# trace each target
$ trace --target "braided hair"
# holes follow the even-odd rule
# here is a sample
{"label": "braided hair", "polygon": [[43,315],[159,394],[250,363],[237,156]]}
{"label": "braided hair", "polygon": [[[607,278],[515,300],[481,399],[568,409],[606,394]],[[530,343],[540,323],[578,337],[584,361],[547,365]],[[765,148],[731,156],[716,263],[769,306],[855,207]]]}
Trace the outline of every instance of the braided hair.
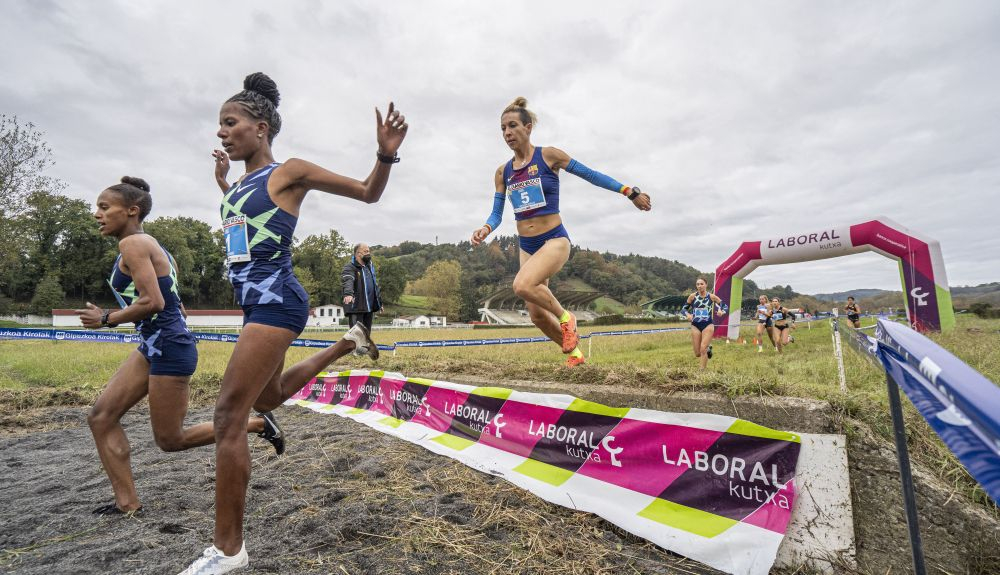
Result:
{"label": "braided hair", "polygon": [[150,187],[146,181],[140,178],[125,176],[121,178],[121,183],[111,186],[107,189],[113,191],[119,195],[126,206],[138,206],[140,210],[139,217],[140,223],[150,213],[152,206],[152,200],[150,192]]}
{"label": "braided hair", "polygon": [[266,122],[268,126],[268,143],[271,144],[281,128],[281,118],[277,110],[280,99],[280,95],[276,83],[264,73],[257,72],[249,75],[244,79],[243,90],[227,100],[226,103],[233,102],[241,104],[252,119]]}

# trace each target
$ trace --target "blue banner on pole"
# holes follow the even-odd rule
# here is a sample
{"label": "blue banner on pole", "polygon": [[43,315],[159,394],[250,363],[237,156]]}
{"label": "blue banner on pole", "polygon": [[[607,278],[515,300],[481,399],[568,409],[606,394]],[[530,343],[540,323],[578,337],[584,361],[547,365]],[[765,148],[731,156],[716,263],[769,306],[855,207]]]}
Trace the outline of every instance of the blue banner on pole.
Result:
{"label": "blue banner on pole", "polygon": [[880,359],[885,369],[935,431],[995,503],[1000,503],[1000,387],[924,336],[905,326],[879,318],[876,333]]}

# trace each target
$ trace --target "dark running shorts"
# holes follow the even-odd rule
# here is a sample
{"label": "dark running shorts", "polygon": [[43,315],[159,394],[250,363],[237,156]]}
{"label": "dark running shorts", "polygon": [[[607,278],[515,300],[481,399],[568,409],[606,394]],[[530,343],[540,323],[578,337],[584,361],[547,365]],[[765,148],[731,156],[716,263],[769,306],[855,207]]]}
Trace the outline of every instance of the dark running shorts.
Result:
{"label": "dark running shorts", "polygon": [[253,304],[242,306],[244,314],[244,324],[254,323],[287,329],[299,335],[306,325],[309,315],[309,302],[308,295],[297,281],[287,281],[283,289],[282,303]]}
{"label": "dark running shorts", "polygon": [[198,353],[195,341],[192,337],[191,341],[178,341],[166,340],[141,344],[138,349],[143,356],[150,364],[149,375],[154,376],[191,376],[196,370],[198,359]]}

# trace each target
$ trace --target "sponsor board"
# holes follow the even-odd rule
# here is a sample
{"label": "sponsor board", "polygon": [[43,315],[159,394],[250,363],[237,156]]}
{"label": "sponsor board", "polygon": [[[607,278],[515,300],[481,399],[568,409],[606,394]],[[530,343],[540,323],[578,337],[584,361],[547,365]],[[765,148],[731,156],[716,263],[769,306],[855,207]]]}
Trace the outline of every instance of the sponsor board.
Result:
{"label": "sponsor board", "polygon": [[375,371],[358,370],[320,375],[287,403],[348,417],[510,481],[551,502],[594,513],[665,548],[730,573],[763,574],[769,571],[789,521],[796,493],[794,481],[800,446],[800,436],[729,417],[703,414],[674,414],[640,409],[614,408],[563,395],[526,393],[504,388],[476,387]]}

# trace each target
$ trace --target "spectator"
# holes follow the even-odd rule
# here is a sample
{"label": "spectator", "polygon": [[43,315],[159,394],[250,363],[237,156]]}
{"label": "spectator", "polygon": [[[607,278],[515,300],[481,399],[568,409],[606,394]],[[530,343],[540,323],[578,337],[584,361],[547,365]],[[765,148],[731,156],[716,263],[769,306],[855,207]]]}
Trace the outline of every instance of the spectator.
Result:
{"label": "spectator", "polygon": [[370,332],[375,312],[382,312],[382,304],[369,246],[363,243],[358,243],[354,248],[352,257],[344,266],[342,276],[345,312],[349,321],[350,328],[360,321]]}

